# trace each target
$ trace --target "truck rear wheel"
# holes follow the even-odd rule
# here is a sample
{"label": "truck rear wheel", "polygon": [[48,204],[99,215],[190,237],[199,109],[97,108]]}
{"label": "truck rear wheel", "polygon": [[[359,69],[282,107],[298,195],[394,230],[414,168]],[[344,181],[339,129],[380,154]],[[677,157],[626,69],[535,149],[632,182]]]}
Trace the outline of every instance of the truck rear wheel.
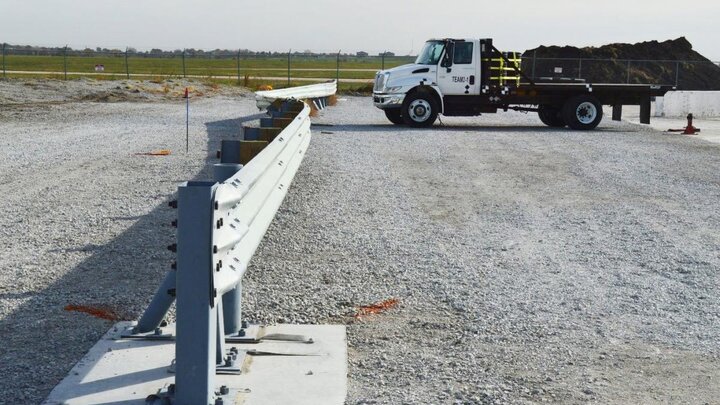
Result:
{"label": "truck rear wheel", "polygon": [[428,127],[432,125],[437,118],[439,109],[435,100],[434,97],[426,92],[415,92],[405,97],[401,110],[402,118],[407,125],[414,127]]}
{"label": "truck rear wheel", "polygon": [[562,116],[561,111],[562,109],[556,106],[550,105],[540,105],[538,109],[538,115],[541,121],[546,125],[550,127],[565,127],[566,125],[565,121]]}
{"label": "truck rear wheel", "polygon": [[404,125],[405,123],[402,117],[401,108],[393,108],[391,109],[385,109],[384,112],[389,121],[397,125]]}
{"label": "truck rear wheel", "polygon": [[603,112],[601,103],[595,97],[585,94],[571,98],[564,103],[562,114],[564,120],[571,129],[580,130],[590,130],[596,128],[602,119]]}

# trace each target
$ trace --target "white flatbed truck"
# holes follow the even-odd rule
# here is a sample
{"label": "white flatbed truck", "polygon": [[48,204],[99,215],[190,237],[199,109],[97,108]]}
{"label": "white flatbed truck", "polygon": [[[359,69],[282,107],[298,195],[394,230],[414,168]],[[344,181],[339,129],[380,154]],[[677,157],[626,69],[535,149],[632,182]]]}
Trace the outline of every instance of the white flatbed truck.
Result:
{"label": "white flatbed truck", "polygon": [[509,110],[537,112],[541,121],[551,127],[567,127],[577,130],[590,130],[596,128],[603,116],[602,105],[613,105],[613,120],[621,120],[622,105],[640,105],[640,122],[650,124],[650,99],[664,95],[675,87],[667,85],[589,83],[582,81],[559,81],[530,78],[521,69],[520,59],[513,53],[504,53],[495,48],[491,39],[439,39],[427,41],[414,64],[409,64],[378,72],[375,79],[373,91],[373,104],[384,111],[388,119],[395,124],[417,127],[429,127],[436,121],[438,114],[449,116],[471,116]]}

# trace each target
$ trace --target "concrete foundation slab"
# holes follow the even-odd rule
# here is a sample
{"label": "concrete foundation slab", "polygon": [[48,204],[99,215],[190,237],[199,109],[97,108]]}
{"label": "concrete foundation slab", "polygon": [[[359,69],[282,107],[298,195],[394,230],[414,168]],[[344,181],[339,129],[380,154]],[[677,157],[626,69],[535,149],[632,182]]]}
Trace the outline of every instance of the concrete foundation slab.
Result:
{"label": "concrete foundation slab", "polygon": [[[274,404],[344,404],[347,388],[347,349],[345,327],[332,325],[274,325],[265,327],[264,334],[269,335],[304,335],[311,338],[313,343],[278,341],[264,341],[254,344],[227,344],[228,348],[235,347],[240,351],[247,351],[241,375],[216,375],[216,386],[226,385],[232,393],[236,393],[235,403],[247,405]],[[93,404],[144,405],[147,397],[174,383],[174,376],[169,370],[175,355],[175,341],[153,341],[121,338],[121,334],[134,323],[121,321],[113,327],[73,368],[65,379],[52,390],[44,405],[80,405]],[[166,333],[174,333],[174,324],[162,329]]]}
{"label": "concrete foundation slab", "polygon": [[[720,118],[694,118],[694,126],[701,129],[700,133],[696,135],[684,135],[677,133],[666,132],[669,128],[680,129],[687,126],[687,119],[684,117],[677,118],[657,117],[651,117],[650,127],[662,132],[666,135],[670,136],[695,138],[714,143],[720,143]],[[626,121],[639,124],[639,107],[635,106],[624,106],[623,111],[623,117]],[[611,113],[611,108],[606,107],[604,112],[608,120]]]}

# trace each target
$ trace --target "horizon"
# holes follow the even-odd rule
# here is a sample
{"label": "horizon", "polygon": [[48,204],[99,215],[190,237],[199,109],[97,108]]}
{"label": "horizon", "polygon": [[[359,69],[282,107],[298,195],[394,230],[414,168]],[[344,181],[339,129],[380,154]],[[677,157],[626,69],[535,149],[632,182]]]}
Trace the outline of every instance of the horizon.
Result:
{"label": "horizon", "polygon": [[[288,50],[262,50],[242,48],[241,49],[223,48],[173,48],[175,49],[153,47],[149,48],[139,48],[128,46],[126,49],[139,53],[149,53],[154,50],[158,50],[163,53],[171,53],[179,51],[191,51],[209,53],[218,51],[223,52],[247,52],[257,54],[261,53],[278,54],[287,54]],[[68,45],[44,45],[22,44],[13,44],[0,41],[0,43],[9,46],[11,50],[14,47],[22,48],[55,49],[61,49],[67,46],[69,50],[76,51],[85,51],[89,50],[93,52],[125,52],[124,48],[113,48],[102,46],[93,46],[75,47]],[[597,46],[576,47],[579,49],[596,49],[604,46],[615,45],[635,45],[643,43],[654,42],[660,43],[671,42],[687,38],[683,36],[674,39],[641,41],[633,43],[614,42]],[[417,54],[401,54],[391,51],[368,52],[363,49],[341,52],[340,55],[352,56],[360,52],[367,52],[369,57],[377,57],[384,52],[393,52],[394,56],[399,57],[413,57]],[[310,49],[302,50],[296,50],[290,49],[291,54],[304,54],[333,55],[337,52],[332,52],[314,51]],[[692,50],[697,52],[702,56],[716,63],[720,63],[720,59],[716,59],[710,58],[698,51],[692,45]],[[572,45],[548,45],[542,44],[538,47],[566,47]],[[533,48],[523,50],[523,52],[534,49]]]}
{"label": "horizon", "polygon": [[[374,55],[387,50],[398,55],[416,54],[425,40],[435,37],[476,38],[493,38],[501,50],[522,51],[542,45],[551,46],[597,47],[615,43],[635,43],[656,40],[660,42],[686,36],[695,51],[712,60],[720,60],[720,46],[715,40],[720,34],[715,18],[720,14],[720,3],[707,0],[692,0],[681,8],[671,4],[644,5],[615,0],[608,0],[589,14],[587,7],[565,0],[549,1],[540,6],[528,0],[516,0],[504,5],[481,5],[471,0],[456,0],[440,7],[430,0],[419,0],[409,7],[405,4],[387,3],[380,0],[367,0],[361,7],[348,11],[345,4],[328,0],[315,0],[309,3],[272,4],[225,0],[216,0],[212,6],[190,0],[158,0],[148,3],[114,0],[100,2],[89,0],[26,1],[16,0],[0,0],[0,13],[8,17],[0,27],[0,42],[55,47],[124,49],[130,47],[143,51],[155,48],[169,50],[194,48],[198,50],[239,49],[279,52],[310,50],[317,53],[357,52],[364,51]],[[478,18],[468,18],[468,14],[476,14]]]}

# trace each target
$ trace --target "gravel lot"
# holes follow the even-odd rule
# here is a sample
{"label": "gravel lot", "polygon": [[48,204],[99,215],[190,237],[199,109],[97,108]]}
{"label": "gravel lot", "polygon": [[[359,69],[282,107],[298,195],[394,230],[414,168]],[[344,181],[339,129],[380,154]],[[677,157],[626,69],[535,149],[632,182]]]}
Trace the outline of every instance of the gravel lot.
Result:
{"label": "gravel lot", "polygon": [[[256,322],[347,323],[350,355],[348,404],[453,403],[716,403],[720,393],[720,215],[720,146],[692,138],[667,135],[631,124],[607,121],[594,133],[546,129],[534,115],[510,113],[467,119],[444,119],[444,125],[421,131],[390,126],[366,98],[347,97],[316,118],[310,151],[245,280],[246,315]],[[209,177],[207,165],[220,137],[236,136],[240,121],[257,118],[253,98],[242,92],[230,94],[221,89],[193,101],[190,154],[184,154],[184,104],[169,97],[113,103],[84,102],[62,97],[56,103],[3,106],[0,112],[0,240],[5,247],[0,258],[0,369],[0,403],[38,403],[112,323],[63,309],[66,304],[103,305],[132,320],[143,310],[173,257],[164,247],[173,241],[172,212],[166,205],[180,180]],[[356,306],[397,297],[401,304],[383,314],[354,319]],[[20,82],[0,84],[0,98],[22,104]],[[134,156],[161,147],[174,151],[167,157]],[[48,96],[68,89],[54,84]]]}

